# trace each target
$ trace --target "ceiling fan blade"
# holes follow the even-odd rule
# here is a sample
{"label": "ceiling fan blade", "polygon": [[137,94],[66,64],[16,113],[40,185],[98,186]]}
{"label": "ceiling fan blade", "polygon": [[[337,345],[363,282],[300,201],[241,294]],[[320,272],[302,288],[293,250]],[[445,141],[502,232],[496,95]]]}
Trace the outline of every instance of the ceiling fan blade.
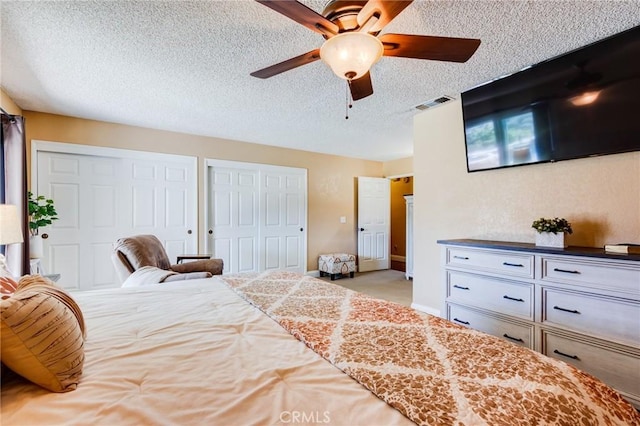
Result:
{"label": "ceiling fan blade", "polygon": [[354,101],[364,98],[373,94],[373,89],[372,84],[371,77],[369,72],[368,72],[358,79],[350,81],[350,89],[352,97]]}
{"label": "ceiling fan blade", "polygon": [[390,1],[378,0],[369,0],[358,13],[357,18],[358,25],[361,27],[366,24],[372,16],[377,16],[377,21],[370,26],[368,24],[365,30],[371,33],[378,32],[392,20],[410,4],[411,4],[413,0],[394,0]]}
{"label": "ceiling fan blade", "polygon": [[254,72],[250,74],[251,76],[263,79],[269,78],[276,75],[284,72],[315,61],[320,59],[319,48],[301,55],[290,59],[268,67]]}
{"label": "ceiling fan blade", "polygon": [[391,56],[411,58],[455,62],[465,62],[475,53],[481,42],[479,39],[458,38],[446,37],[416,35],[394,34],[385,34],[379,37],[384,47],[384,56]]}
{"label": "ceiling fan blade", "polygon": [[298,1],[290,0],[255,0],[258,2],[314,31],[324,35],[331,36],[339,33],[339,27],[335,24]]}

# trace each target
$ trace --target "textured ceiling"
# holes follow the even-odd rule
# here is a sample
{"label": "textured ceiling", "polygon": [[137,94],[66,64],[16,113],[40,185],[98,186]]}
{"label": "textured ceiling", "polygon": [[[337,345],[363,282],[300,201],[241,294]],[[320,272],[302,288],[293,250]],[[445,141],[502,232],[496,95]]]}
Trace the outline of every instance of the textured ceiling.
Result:
{"label": "textured ceiling", "polygon": [[[478,38],[483,41],[475,55],[465,64],[384,57],[371,69],[375,95],[356,102],[345,121],[345,85],[320,60],[266,80],[250,77],[249,73],[320,47],[322,36],[252,0],[234,1],[72,1],[1,1],[1,84],[6,93],[23,109],[180,132],[376,160],[388,160],[412,156],[412,120],[416,105],[444,94],[459,97],[460,91],[640,24],[640,1],[415,1],[382,31],[388,32]],[[304,1],[307,6],[321,13],[326,1]]]}

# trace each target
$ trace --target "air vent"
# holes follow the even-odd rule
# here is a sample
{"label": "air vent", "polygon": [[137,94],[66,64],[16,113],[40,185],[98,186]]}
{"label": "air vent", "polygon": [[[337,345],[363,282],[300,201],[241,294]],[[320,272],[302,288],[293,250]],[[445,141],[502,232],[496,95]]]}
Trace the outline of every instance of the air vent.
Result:
{"label": "air vent", "polygon": [[454,99],[455,98],[445,95],[442,96],[431,100],[430,100],[416,106],[414,107],[419,110],[424,110],[429,109],[450,101]]}

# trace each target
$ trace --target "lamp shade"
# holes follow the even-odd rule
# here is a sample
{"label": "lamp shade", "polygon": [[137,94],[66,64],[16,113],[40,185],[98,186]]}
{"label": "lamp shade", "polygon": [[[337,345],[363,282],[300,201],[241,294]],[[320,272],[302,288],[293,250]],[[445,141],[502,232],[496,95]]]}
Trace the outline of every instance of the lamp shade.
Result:
{"label": "lamp shade", "polygon": [[320,50],[320,57],[332,70],[337,76],[344,79],[353,80],[360,78],[368,72],[373,64],[377,62],[381,57],[383,53],[383,46],[379,39],[367,33],[353,32],[347,32],[335,36],[325,41]]}
{"label": "lamp shade", "polygon": [[18,216],[17,207],[14,205],[0,204],[0,245],[4,245],[23,242],[23,237],[21,229],[21,223]]}

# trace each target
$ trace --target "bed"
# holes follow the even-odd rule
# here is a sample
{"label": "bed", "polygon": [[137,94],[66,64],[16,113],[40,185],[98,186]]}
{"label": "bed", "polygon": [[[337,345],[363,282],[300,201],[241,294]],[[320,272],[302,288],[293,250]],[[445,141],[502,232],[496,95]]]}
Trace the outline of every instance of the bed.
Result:
{"label": "bed", "polygon": [[167,424],[273,425],[280,424],[330,424],[334,425],[477,424],[640,424],[639,413],[614,390],[569,365],[487,335],[393,303],[375,299],[317,279],[283,271],[228,275],[204,279],[136,287],[73,293],[86,321],[85,362],[77,389],[62,393],[50,392],[13,374],[2,374],[1,425],[49,424]]}

